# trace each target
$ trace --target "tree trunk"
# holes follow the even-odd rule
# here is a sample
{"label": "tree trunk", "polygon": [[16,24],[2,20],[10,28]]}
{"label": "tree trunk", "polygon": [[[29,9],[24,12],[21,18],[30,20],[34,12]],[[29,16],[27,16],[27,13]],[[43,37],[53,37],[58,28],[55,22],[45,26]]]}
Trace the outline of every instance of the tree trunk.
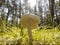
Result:
{"label": "tree trunk", "polygon": [[54,0],[49,0],[50,11],[51,17],[51,21],[53,28],[54,26],[54,4],[55,4]]}
{"label": "tree trunk", "polygon": [[60,0],[59,1],[59,7],[60,5]]}
{"label": "tree trunk", "polygon": [[59,22],[57,12],[56,7],[55,5],[55,9],[56,19],[56,26],[60,25],[59,24]]}

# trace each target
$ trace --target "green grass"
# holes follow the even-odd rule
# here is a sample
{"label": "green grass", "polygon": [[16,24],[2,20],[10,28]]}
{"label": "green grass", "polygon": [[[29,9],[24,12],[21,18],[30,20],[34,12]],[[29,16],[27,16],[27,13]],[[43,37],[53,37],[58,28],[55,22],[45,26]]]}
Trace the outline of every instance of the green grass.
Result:
{"label": "green grass", "polygon": [[[59,30],[49,29],[44,30],[46,29],[42,29],[40,30],[39,28],[35,28],[37,29],[32,30],[33,37],[34,41],[33,39],[33,44],[36,45],[36,44],[39,45],[39,44],[44,45],[42,44],[47,45],[60,45],[60,31]],[[21,29],[20,29],[16,27],[10,27],[12,28],[8,28],[6,32],[0,32],[0,44],[3,45],[5,45],[1,43],[9,43],[14,42],[12,43],[17,42],[17,40],[22,39],[22,44],[24,44],[28,45],[28,34],[27,29],[23,29],[23,36],[21,36]],[[0,28],[0,30],[1,30],[1,29]]]}

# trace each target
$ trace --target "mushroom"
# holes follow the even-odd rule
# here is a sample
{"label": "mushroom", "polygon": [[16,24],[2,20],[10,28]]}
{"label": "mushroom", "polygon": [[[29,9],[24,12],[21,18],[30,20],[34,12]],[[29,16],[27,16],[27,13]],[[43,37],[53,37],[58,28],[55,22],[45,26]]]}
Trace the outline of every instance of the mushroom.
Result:
{"label": "mushroom", "polygon": [[32,32],[31,30],[36,28],[40,22],[40,20],[38,16],[37,15],[29,14],[24,14],[26,15],[22,15],[21,20],[20,22],[22,27],[25,28],[29,29],[28,30],[29,42],[30,45],[33,45],[32,42],[33,41]]}

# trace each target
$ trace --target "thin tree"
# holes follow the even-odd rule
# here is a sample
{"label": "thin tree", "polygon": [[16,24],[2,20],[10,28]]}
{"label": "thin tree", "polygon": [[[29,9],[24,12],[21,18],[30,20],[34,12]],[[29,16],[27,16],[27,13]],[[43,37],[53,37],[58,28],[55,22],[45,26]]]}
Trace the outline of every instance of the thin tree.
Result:
{"label": "thin tree", "polygon": [[55,0],[49,0],[49,4],[50,8],[48,9],[50,9],[51,21],[52,26],[54,27],[54,8]]}
{"label": "thin tree", "polygon": [[[8,12],[6,18],[6,22],[8,23],[8,19],[10,11],[10,7],[9,0],[7,0],[6,3],[6,7],[8,8]],[[7,27],[9,25],[7,24],[6,24]]]}
{"label": "thin tree", "polygon": [[40,24],[43,24],[43,19],[42,12],[43,14],[42,7],[42,2],[39,1],[38,3],[38,7],[40,19]]}

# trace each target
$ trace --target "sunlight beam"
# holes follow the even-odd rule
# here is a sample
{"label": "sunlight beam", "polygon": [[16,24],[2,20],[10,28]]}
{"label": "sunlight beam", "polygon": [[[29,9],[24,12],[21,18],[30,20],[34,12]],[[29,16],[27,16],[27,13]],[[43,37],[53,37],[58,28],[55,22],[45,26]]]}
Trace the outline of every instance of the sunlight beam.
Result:
{"label": "sunlight beam", "polygon": [[28,0],[28,4],[29,3],[31,7],[34,7],[36,3],[36,0]]}

